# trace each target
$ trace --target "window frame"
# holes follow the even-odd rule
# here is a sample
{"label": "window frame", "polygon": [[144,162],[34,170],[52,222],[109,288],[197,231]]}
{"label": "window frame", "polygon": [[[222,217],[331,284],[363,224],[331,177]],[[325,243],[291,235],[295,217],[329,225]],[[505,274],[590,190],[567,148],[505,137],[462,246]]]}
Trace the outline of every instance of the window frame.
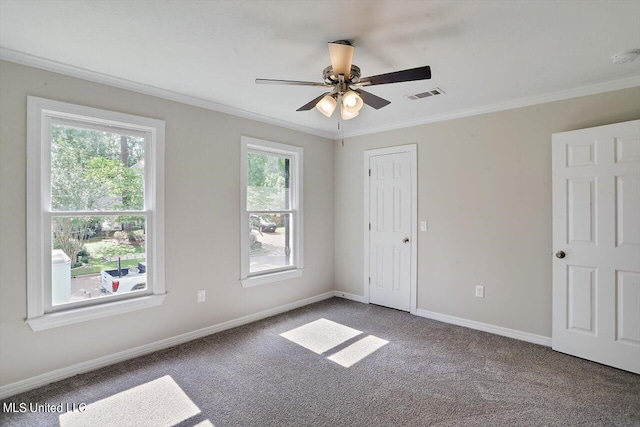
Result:
{"label": "window frame", "polygon": [[[27,102],[27,322],[34,331],[42,330],[159,305],[163,302],[165,295],[164,250],[164,149],[165,121],[29,96]],[[138,215],[146,217],[146,250],[149,267],[147,271],[147,289],[126,294],[52,306],[51,227],[52,218],[58,216],[110,216],[123,214]],[[135,135],[145,134],[144,206],[143,210],[95,211],[87,210],[65,211],[52,209],[51,200],[51,127],[54,123]]]}
{"label": "window frame", "polygon": [[[296,146],[243,136],[241,136],[241,165],[240,169],[241,197],[240,233],[241,251],[241,274],[240,281],[243,287],[250,287],[289,279],[301,276],[304,269],[303,224],[303,148]],[[271,211],[275,213],[291,213],[292,253],[292,265],[288,267],[283,267],[250,273],[250,246],[248,237],[250,232],[250,215],[256,211],[247,211],[247,170],[248,154],[257,152],[272,155],[285,156],[290,159],[289,181],[290,189],[290,210]]]}

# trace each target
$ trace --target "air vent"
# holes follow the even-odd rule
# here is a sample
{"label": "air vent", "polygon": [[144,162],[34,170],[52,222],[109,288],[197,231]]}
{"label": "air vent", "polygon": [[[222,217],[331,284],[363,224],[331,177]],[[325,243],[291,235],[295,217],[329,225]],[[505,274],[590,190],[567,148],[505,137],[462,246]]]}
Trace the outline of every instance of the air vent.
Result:
{"label": "air vent", "polygon": [[429,91],[417,94],[408,96],[409,99],[415,100],[423,98],[430,97],[438,95],[445,94],[445,93],[442,89],[438,88],[433,88],[435,89],[429,90]]}

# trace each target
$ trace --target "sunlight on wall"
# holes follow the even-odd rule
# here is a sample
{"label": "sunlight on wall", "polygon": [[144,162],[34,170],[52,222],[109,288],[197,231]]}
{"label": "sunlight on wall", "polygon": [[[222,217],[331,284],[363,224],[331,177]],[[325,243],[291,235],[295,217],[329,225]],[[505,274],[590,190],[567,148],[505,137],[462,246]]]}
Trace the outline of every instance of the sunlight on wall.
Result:
{"label": "sunlight on wall", "polygon": [[321,354],[354,337],[362,333],[362,332],[329,320],[323,318],[291,330],[279,335],[316,353]]}
{"label": "sunlight on wall", "polygon": [[[202,412],[172,378],[168,375],[147,383],[134,387],[88,405],[84,412],[67,412],[59,416],[60,427],[81,427],[102,425],[111,427],[120,426],[173,426]],[[197,425],[204,427],[213,425],[208,419]]]}
{"label": "sunlight on wall", "polygon": [[[357,330],[323,318],[320,319],[309,323],[281,334],[281,336],[318,354],[322,354],[336,347],[363,333]],[[368,336],[358,340],[326,358],[347,368],[352,366],[390,342],[372,335]]]}
{"label": "sunlight on wall", "polygon": [[370,335],[369,335],[328,357],[328,359],[337,363],[344,367],[350,367],[359,361],[363,359],[385,345],[389,343],[389,341]]}

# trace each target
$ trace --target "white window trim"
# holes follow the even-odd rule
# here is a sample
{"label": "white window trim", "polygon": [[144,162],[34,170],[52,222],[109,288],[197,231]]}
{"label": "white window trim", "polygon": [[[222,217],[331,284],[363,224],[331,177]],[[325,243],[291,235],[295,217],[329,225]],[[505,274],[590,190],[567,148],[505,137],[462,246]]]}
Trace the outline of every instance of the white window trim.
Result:
{"label": "white window trim", "polygon": [[[240,167],[241,183],[241,224],[240,228],[241,254],[241,273],[240,282],[244,288],[281,281],[301,276],[304,269],[303,244],[303,234],[304,230],[303,217],[303,148],[286,144],[242,136],[241,141],[241,163]],[[290,156],[293,160],[293,166],[290,172],[293,206],[297,214],[293,224],[294,264],[292,268],[282,271],[268,271],[264,273],[249,275],[249,256],[250,248],[248,236],[250,232],[249,225],[249,213],[246,208],[247,188],[247,158],[250,150],[257,150],[265,152]]]}
{"label": "white window trim", "polygon": [[[27,101],[27,317],[26,321],[34,331],[38,331],[160,305],[165,297],[164,247],[164,151],[165,125],[164,121],[28,96]],[[45,224],[45,220],[49,221],[48,202],[45,198],[44,189],[49,188],[48,175],[42,172],[50,170],[50,137],[45,131],[52,118],[87,121],[103,127],[114,127],[150,133],[151,139],[147,144],[145,155],[147,166],[145,170],[145,204],[144,213],[148,215],[149,221],[147,227],[150,238],[147,244],[148,257],[152,259],[148,273],[151,289],[150,293],[125,299],[96,299],[96,304],[47,312],[45,284],[50,287],[51,250],[44,232],[51,226]]]}

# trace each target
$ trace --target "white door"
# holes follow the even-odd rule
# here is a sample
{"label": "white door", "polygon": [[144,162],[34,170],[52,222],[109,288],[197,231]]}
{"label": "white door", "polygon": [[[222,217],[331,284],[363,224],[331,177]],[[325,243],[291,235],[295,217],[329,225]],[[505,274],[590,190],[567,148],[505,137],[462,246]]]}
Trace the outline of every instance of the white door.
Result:
{"label": "white door", "polygon": [[412,172],[412,159],[410,152],[376,155],[369,157],[369,249],[369,302],[405,311],[411,311],[411,263],[414,244],[412,237]]}
{"label": "white door", "polygon": [[552,144],[553,174],[553,241],[555,254],[553,264],[553,349],[562,352],[640,374],[640,120],[628,122],[563,133],[554,134]]}

